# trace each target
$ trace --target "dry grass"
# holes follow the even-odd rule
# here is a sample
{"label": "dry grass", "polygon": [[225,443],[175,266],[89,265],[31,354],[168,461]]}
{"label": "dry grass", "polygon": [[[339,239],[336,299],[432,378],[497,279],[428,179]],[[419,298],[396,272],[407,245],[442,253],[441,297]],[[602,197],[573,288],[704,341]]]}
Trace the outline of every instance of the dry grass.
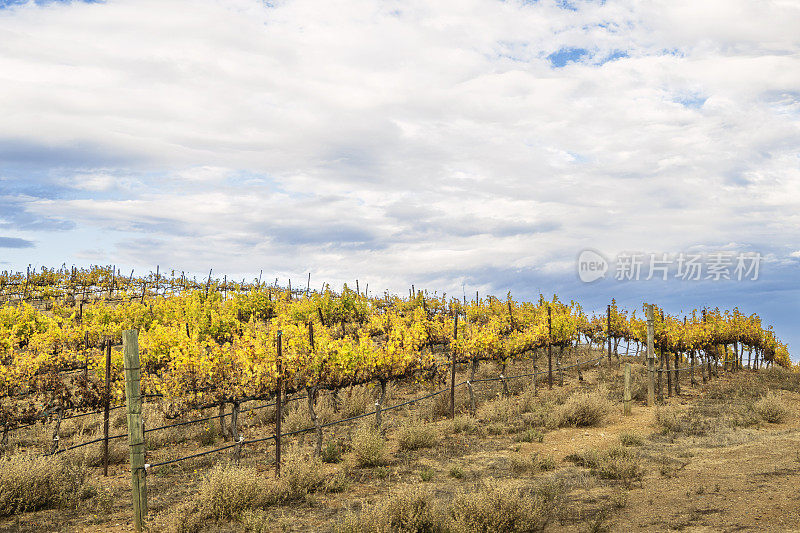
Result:
{"label": "dry grass", "polygon": [[780,423],[786,420],[789,415],[789,410],[782,399],[781,396],[773,392],[770,392],[755,403],[754,408],[756,412],[764,421],[771,423]]}
{"label": "dry grass", "polygon": [[515,433],[524,431],[531,428],[552,428],[568,426],[588,427],[601,425],[613,408],[604,389],[592,392],[577,392],[570,388],[561,388],[541,391],[535,396],[531,387],[518,397],[502,397],[484,403],[478,407],[477,418],[485,424],[486,431],[490,434]]}
{"label": "dry grass", "polygon": [[340,533],[437,533],[446,531],[443,527],[441,514],[436,505],[432,491],[422,488],[412,488],[398,491],[373,506],[364,508],[360,513],[349,513],[336,527],[335,532]]}
{"label": "dry grass", "polygon": [[619,441],[622,446],[640,446],[644,445],[644,440],[642,436],[636,433],[628,432],[624,432],[619,434]]}
{"label": "dry grass", "polygon": [[349,513],[336,527],[336,533],[461,533],[488,532],[509,533],[539,531],[552,519],[555,509],[563,493],[563,488],[555,485],[542,485],[533,489],[525,489],[507,484],[483,484],[473,491],[456,493],[451,502],[438,501],[431,490],[423,488],[408,488],[395,493],[374,505],[362,509],[360,513]]}
{"label": "dry grass", "polygon": [[800,392],[800,372],[788,370],[776,366],[768,369],[759,370],[757,376],[765,385],[771,389],[777,389],[795,392]]}
{"label": "dry grass", "polygon": [[475,491],[459,494],[453,499],[448,511],[446,530],[455,533],[490,532],[505,532],[509,533],[539,531],[543,529],[552,517],[564,489],[553,485],[544,485],[532,491],[518,488],[508,484],[485,484]]}
{"label": "dry grass", "polygon": [[[647,397],[647,370],[645,365],[637,362],[631,362],[631,398],[635,401],[644,401]],[[622,367],[616,367],[611,368],[604,366],[599,369],[600,380],[608,384],[612,396],[616,398],[622,398],[623,394],[624,382]]]}
{"label": "dry grass", "polygon": [[422,421],[412,419],[404,422],[401,426],[397,436],[399,444],[400,450],[415,450],[423,448],[429,448],[435,446],[438,441],[438,436],[435,427],[429,425]]}
{"label": "dry grass", "polygon": [[342,460],[343,446],[340,442],[333,440],[326,441],[321,450],[321,458],[324,463],[338,463]]}
{"label": "dry grass", "polygon": [[537,452],[530,455],[519,454],[511,455],[509,462],[511,470],[514,474],[537,473],[537,472],[553,470],[556,467],[555,462],[550,456],[540,456]]}
{"label": "dry grass", "polygon": [[537,442],[541,443],[544,439],[544,434],[540,431],[536,429],[532,428],[528,428],[518,435],[518,440],[522,442]]}
{"label": "dry grass", "polygon": [[381,433],[371,423],[367,422],[358,426],[353,434],[351,443],[352,447],[352,456],[354,461],[357,466],[366,467],[379,466],[387,464],[389,459],[386,447],[386,441]]}
{"label": "dry grass", "polygon": [[[432,422],[449,416],[450,410],[450,396],[449,391],[440,394],[428,401],[428,406],[423,416]],[[456,414],[469,412],[470,408],[469,398],[465,388],[456,388],[454,409]]]}
{"label": "dry grass", "polygon": [[485,402],[477,407],[477,418],[482,421],[497,424],[508,425],[514,420],[519,418],[520,411],[514,398],[498,398],[497,399]]}
{"label": "dry grass", "polygon": [[[282,431],[291,432],[315,427],[311,418],[306,399],[302,399],[294,402],[284,411],[284,416],[282,424]],[[315,412],[320,423],[323,424],[335,420],[337,416],[334,410],[332,400],[329,396],[320,398],[315,407]]]}
{"label": "dry grass", "polygon": [[210,518],[217,519],[225,519],[234,517],[244,510],[268,506],[276,501],[271,485],[265,476],[253,468],[245,467],[236,467],[229,465],[216,465],[208,474],[195,500],[200,513]]}
{"label": "dry grass", "polygon": [[263,510],[246,510],[239,516],[244,533],[273,533],[277,531],[289,531],[289,524],[283,519]]}
{"label": "dry grass", "polygon": [[670,437],[691,436],[699,437],[720,435],[731,431],[732,428],[745,428],[755,426],[761,422],[761,416],[755,407],[755,403],[752,399],[745,397],[730,397],[726,400],[704,399],[686,409],[681,409],[677,407],[659,407],[656,412],[656,424],[662,434]]}
{"label": "dry grass", "polygon": [[0,516],[6,516],[49,507],[74,507],[82,496],[91,496],[86,492],[85,477],[85,470],[71,462],[59,457],[45,457],[26,455],[16,455],[0,462]]}
{"label": "dry grass", "polygon": [[[372,388],[365,385],[352,387],[339,394],[340,402],[339,413],[343,418],[347,418],[360,415],[375,410],[374,401],[375,403],[375,394]],[[387,387],[387,400],[390,395],[389,387]]]}
{"label": "dry grass", "polygon": [[607,398],[604,391],[597,391],[588,393],[579,393],[570,397],[565,403],[553,413],[554,419],[554,425],[560,427],[566,426],[583,427],[592,427],[601,425],[612,409],[612,405]]}
{"label": "dry grass", "polygon": [[602,479],[617,480],[621,481],[627,485],[635,481],[639,481],[643,478],[644,472],[640,457],[633,451],[628,448],[619,446],[603,451],[590,449],[578,454],[569,455],[564,459],[577,465],[589,468],[591,474]]}
{"label": "dry grass", "polygon": [[281,478],[275,479],[260,472],[255,468],[221,464],[215,465],[207,475],[193,499],[165,517],[158,527],[174,533],[194,533],[202,530],[209,521],[242,520],[247,528],[258,530],[264,523],[258,511],[273,505],[307,499],[311,494],[322,491],[335,492],[343,490],[342,475],[327,476],[318,459],[309,459],[295,455],[290,455],[283,466]]}
{"label": "dry grass", "polygon": [[463,416],[456,416],[450,423],[451,432],[457,434],[462,433],[473,434],[478,432],[478,425],[475,419],[471,417],[461,415]]}

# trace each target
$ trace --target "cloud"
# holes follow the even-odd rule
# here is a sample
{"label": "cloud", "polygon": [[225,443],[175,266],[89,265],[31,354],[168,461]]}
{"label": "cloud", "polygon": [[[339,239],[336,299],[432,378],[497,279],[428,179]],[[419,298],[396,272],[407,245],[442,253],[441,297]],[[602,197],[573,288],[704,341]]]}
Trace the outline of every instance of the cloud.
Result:
{"label": "cloud", "polygon": [[[98,5],[79,2],[5,5],[0,21],[0,227],[36,238],[59,229],[74,249],[134,265],[171,264],[190,271],[256,272],[263,269],[289,276],[312,270],[317,277],[339,282],[358,276],[372,278],[372,286],[404,288],[411,279],[428,280],[453,291],[465,280],[483,288],[555,283],[581,248],[591,247],[612,255],[624,249],[674,253],[694,247],[717,248],[735,240],[744,249],[785,256],[800,243],[800,95],[799,6],[790,2],[755,3],[748,0],[641,2],[464,0],[436,2],[347,0],[334,3],[293,0],[271,3],[258,0],[199,1],[112,0]],[[77,242],[80,231],[103,233],[103,244]]]}
{"label": "cloud", "polygon": [[17,249],[22,248],[32,248],[35,246],[34,242],[25,239],[19,238],[4,237],[0,237],[0,248],[13,248]]}

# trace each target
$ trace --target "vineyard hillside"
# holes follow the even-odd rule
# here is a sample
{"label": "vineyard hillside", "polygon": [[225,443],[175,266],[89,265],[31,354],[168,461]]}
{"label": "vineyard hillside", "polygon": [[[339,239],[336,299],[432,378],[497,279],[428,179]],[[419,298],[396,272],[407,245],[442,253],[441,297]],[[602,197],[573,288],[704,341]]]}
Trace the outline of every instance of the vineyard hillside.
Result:
{"label": "vineyard hillside", "polygon": [[2,388],[0,395],[0,531],[172,531],[322,531],[343,532],[693,530],[791,530],[799,523],[800,457],[800,377],[784,345],[758,316],[713,307],[673,316],[651,303],[627,311],[611,301],[603,313],[587,314],[578,302],[561,302],[557,296],[530,302],[491,296],[455,299],[412,288],[407,296],[372,296],[356,284],[341,290],[281,287],[258,280],[190,279],[183,275],[124,276],[112,267],[65,269],[0,276],[0,337]]}

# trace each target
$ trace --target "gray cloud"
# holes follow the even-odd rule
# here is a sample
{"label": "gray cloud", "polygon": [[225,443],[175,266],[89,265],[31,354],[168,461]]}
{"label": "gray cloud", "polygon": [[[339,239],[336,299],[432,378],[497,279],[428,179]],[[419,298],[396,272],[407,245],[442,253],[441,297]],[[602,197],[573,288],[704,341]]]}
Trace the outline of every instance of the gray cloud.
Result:
{"label": "gray cloud", "polygon": [[34,242],[25,239],[19,238],[4,237],[0,237],[0,248],[32,248],[35,246]]}

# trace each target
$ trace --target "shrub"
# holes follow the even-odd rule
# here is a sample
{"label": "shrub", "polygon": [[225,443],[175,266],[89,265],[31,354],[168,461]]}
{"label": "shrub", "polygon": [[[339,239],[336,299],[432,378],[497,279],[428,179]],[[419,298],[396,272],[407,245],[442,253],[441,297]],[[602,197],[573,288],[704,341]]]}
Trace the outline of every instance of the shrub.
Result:
{"label": "shrub", "polygon": [[326,477],[323,472],[320,460],[314,457],[308,459],[295,455],[290,455],[285,462],[281,470],[281,476],[275,486],[274,493],[275,499],[286,501],[302,499],[307,495],[324,489],[326,485]]}
{"label": "shrub", "polygon": [[116,500],[113,489],[101,487],[97,489],[94,499],[95,511],[106,516],[111,513],[113,508],[114,503]]}
{"label": "shrub", "polygon": [[449,521],[447,529],[454,533],[489,532],[493,531],[513,533],[542,530],[551,517],[559,491],[534,491],[532,494],[509,485],[487,484],[474,492],[459,494],[454,498],[449,510]]}
{"label": "shrub", "polygon": [[348,475],[346,471],[342,470],[338,470],[336,473],[326,479],[324,486],[324,492],[329,493],[340,493],[345,491],[349,485]]}
{"label": "shrub", "polygon": [[[432,421],[447,417],[449,417],[450,409],[450,396],[448,392],[437,395],[429,404],[428,411],[425,415],[428,419]],[[467,394],[457,389],[455,397],[455,413],[468,411],[470,407],[469,398]]]}
{"label": "shrub", "polygon": [[682,435],[691,436],[703,436],[721,431],[731,427],[747,427],[758,423],[758,417],[751,404],[739,402],[706,402],[693,406],[685,411],[681,411],[674,407],[656,409],[656,425],[660,427],[660,432],[665,435],[678,436]]}
{"label": "shrub", "polygon": [[523,454],[512,455],[509,461],[512,472],[519,474],[519,473],[545,471],[555,469],[555,461],[549,456],[540,457],[539,453],[534,453],[529,456],[521,455]]}
{"label": "shrub", "polygon": [[437,442],[437,434],[435,428],[420,421],[411,421],[403,424],[399,432],[398,438],[400,449],[407,450],[414,450],[422,448],[427,448],[435,446]]}
{"label": "shrub", "polygon": [[464,533],[496,531],[506,533],[536,531],[542,529],[554,514],[555,509],[563,493],[563,486],[556,484],[544,484],[532,490],[524,490],[505,485],[484,485],[472,492],[457,494],[450,505],[438,505],[431,490],[419,487],[397,492],[374,505],[364,508],[358,513],[349,513],[335,528],[336,533],[396,533]]}
{"label": "shrub", "polygon": [[210,517],[201,514],[197,501],[191,499],[191,501],[180,503],[178,507],[167,514],[157,519],[157,530],[164,530],[170,533],[196,533],[202,530],[204,524]]}
{"label": "shrub", "polygon": [[[243,516],[247,513],[279,503],[306,498],[309,494],[319,491],[336,491],[341,489],[342,476],[337,473],[334,477],[326,476],[322,470],[320,461],[316,458],[308,459],[298,456],[289,456],[283,466],[281,478],[271,479],[254,468],[223,464],[216,464],[206,476],[198,494],[165,519],[164,528],[174,533],[192,533],[202,530],[205,522],[216,520],[227,520]],[[250,513],[250,527],[257,522],[255,514]]]}
{"label": "shrub", "polygon": [[117,414],[112,417],[111,422],[111,426],[114,428],[127,428],[127,414],[120,410]]}
{"label": "shrub", "polygon": [[376,532],[395,533],[436,533],[443,532],[441,512],[437,510],[432,491],[421,488],[410,488],[412,489],[397,492],[371,507],[365,507],[359,514],[349,513],[335,528],[336,533],[371,533]]}
{"label": "shrub", "polygon": [[600,425],[609,413],[611,409],[611,405],[601,390],[590,393],[580,393],[570,397],[563,405],[554,412],[554,425],[561,427],[562,426],[591,427]]}
{"label": "shrub", "polygon": [[300,430],[309,428],[313,426],[306,405],[299,403],[306,400],[302,400],[291,403],[284,411],[284,416],[282,422],[282,432],[289,433]]}
{"label": "shrub", "polygon": [[591,474],[603,479],[619,480],[627,484],[642,479],[644,473],[640,463],[640,458],[632,451],[621,446],[612,448],[603,452],[591,448],[579,454],[573,454],[564,458],[575,464],[589,468]]}
{"label": "shrub", "polygon": [[521,454],[511,455],[509,459],[509,465],[513,473],[518,474],[539,470],[538,469],[537,453],[530,456],[526,456]]}
{"label": "shrub", "polygon": [[[372,391],[366,386],[351,387],[345,394],[340,395],[341,404],[340,405],[340,413],[343,418],[347,418],[360,415],[374,410],[374,404],[375,400]],[[387,390],[387,399],[389,394]]]}
{"label": "shrub", "polygon": [[342,451],[341,444],[335,441],[327,441],[325,445],[322,447],[321,454],[321,458],[323,462],[328,463],[337,463],[341,461]]}
{"label": "shrub", "polygon": [[[315,427],[311,418],[306,399],[301,399],[289,404],[284,412],[284,417],[282,427],[282,431],[291,432]],[[315,412],[320,423],[322,424],[334,420],[336,415],[328,397],[320,397],[317,401],[315,408]]]}
{"label": "shrub", "polygon": [[384,465],[389,462],[386,450],[386,441],[378,430],[371,423],[362,423],[356,430],[353,435],[352,442],[352,451],[355,461],[358,466],[367,467]]}
{"label": "shrub", "polygon": [[216,426],[209,424],[210,425],[201,426],[197,431],[195,435],[195,439],[199,446],[211,446],[215,443],[218,436],[218,430]]}
{"label": "shrub", "polygon": [[765,421],[771,423],[779,423],[784,421],[789,415],[789,411],[782,401],[780,396],[774,393],[770,392],[755,403],[754,409],[760,417]]}
{"label": "shrub", "polygon": [[284,531],[288,529],[282,521],[276,526],[276,517],[262,510],[247,510],[241,514],[240,519],[244,533],[272,533],[276,531]]}
{"label": "shrub", "polygon": [[451,421],[452,427],[452,433],[473,433],[477,432],[478,427],[476,422],[474,418],[466,416],[457,416]]}
{"label": "shrub", "polygon": [[219,464],[214,466],[207,476],[195,500],[200,515],[216,519],[230,519],[245,510],[260,508],[272,504],[275,500],[274,495],[270,489],[270,484],[265,477],[254,468]]}
{"label": "shrub", "polygon": [[757,375],[762,381],[766,382],[769,387],[773,389],[779,389],[796,392],[800,392],[800,372],[792,370],[785,369],[779,366],[774,366],[767,369],[761,369]]}
{"label": "shrub", "polygon": [[459,465],[455,464],[451,464],[449,467],[449,476],[458,479],[463,479],[465,475],[463,468]]}
{"label": "shrub", "polygon": [[537,402],[533,402],[529,404],[523,403],[520,408],[522,411],[520,418],[525,427],[531,427],[550,428],[555,427],[553,413],[558,409],[558,405],[547,399],[542,399]]}
{"label": "shrub", "polygon": [[550,456],[545,456],[540,458],[539,459],[539,466],[540,470],[544,471],[548,471],[556,469],[556,464],[554,459]]}
{"label": "shrub", "polygon": [[76,504],[81,495],[85,493],[85,472],[81,467],[57,457],[45,457],[22,455],[16,455],[0,462],[0,516],[6,516],[29,511],[51,507],[64,507]]}
{"label": "shrub", "polygon": [[[62,454],[65,460],[69,461],[76,465],[82,465],[94,467],[102,466],[103,460],[102,447],[84,446],[84,447],[71,450]],[[125,463],[129,460],[130,450],[126,440],[124,444],[119,440],[109,442],[109,465],[113,465]],[[103,435],[96,435],[91,438],[98,438]]]}
{"label": "shrub", "polygon": [[641,446],[645,443],[642,437],[636,433],[624,432],[619,435],[620,444],[624,446]]}
{"label": "shrub", "polygon": [[519,440],[523,442],[543,442],[544,435],[541,431],[531,428],[530,428],[523,431],[521,435],[519,436]]}
{"label": "shrub", "polygon": [[640,465],[640,459],[635,453],[623,447],[614,447],[604,454],[600,456],[600,460],[597,466],[593,469],[593,473],[599,477],[605,479],[619,480],[625,482],[626,484],[636,480],[640,480],[643,476],[643,471]]}

